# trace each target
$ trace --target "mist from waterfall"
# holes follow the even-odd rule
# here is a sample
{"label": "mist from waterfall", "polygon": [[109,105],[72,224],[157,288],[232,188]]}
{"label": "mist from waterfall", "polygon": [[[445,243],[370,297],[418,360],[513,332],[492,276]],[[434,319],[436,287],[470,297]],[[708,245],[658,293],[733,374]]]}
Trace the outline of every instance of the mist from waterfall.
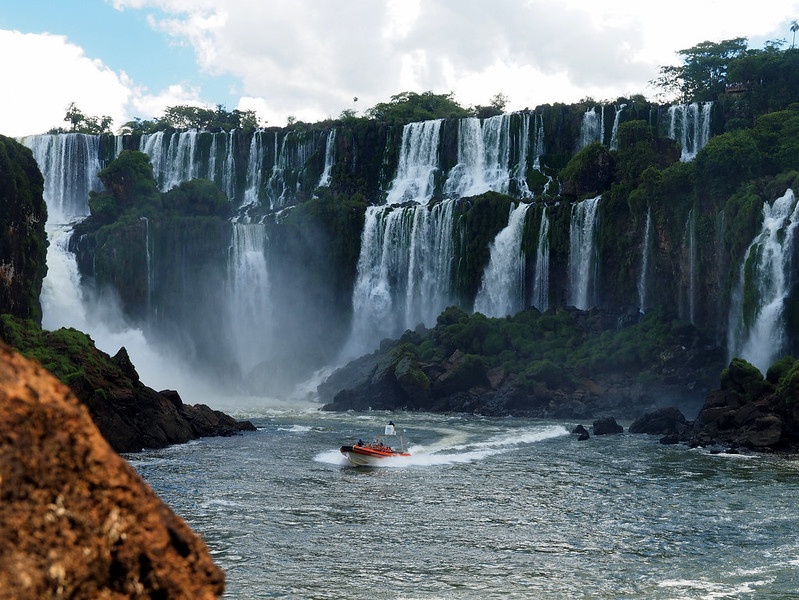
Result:
{"label": "mist from waterfall", "polygon": [[530,205],[522,203],[510,210],[508,225],[499,232],[490,246],[490,258],[483,274],[482,281],[474,303],[474,311],[479,312],[489,317],[503,317],[515,314],[525,307],[525,279],[526,263],[522,243],[526,219],[525,218]]}
{"label": "mist from waterfall", "polygon": [[770,365],[781,357],[785,347],[784,305],[792,286],[792,258],[795,251],[795,235],[799,217],[799,207],[792,189],[788,189],[782,197],[763,205],[763,222],[760,231],[748,247],[741,265],[731,304],[728,339],[728,352],[730,360],[736,356],[742,357],[765,373]]}

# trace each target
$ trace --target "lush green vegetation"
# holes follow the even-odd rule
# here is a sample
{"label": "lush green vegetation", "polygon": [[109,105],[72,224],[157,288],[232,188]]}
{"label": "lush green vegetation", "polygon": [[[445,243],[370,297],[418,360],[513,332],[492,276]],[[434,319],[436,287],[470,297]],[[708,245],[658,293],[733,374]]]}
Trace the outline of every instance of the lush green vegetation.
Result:
{"label": "lush green vegetation", "polygon": [[0,135],[0,306],[2,310],[24,318],[41,319],[39,299],[43,280],[47,271],[46,259],[47,241],[45,230],[47,215],[46,207],[43,197],[43,178],[29,149],[10,138]]}
{"label": "lush green vegetation", "polygon": [[111,365],[98,353],[91,338],[86,334],[72,328],[63,328],[53,331],[45,331],[34,321],[27,319],[20,319],[4,313],[0,318],[0,338],[26,357],[36,360],[46,369],[67,385],[71,384],[75,379],[86,375],[87,367],[91,369],[109,368]]}
{"label": "lush green vegetation", "polygon": [[[650,312],[638,322],[620,329],[616,325],[616,320],[600,313],[583,313],[561,309],[542,313],[532,309],[501,319],[487,317],[479,313],[471,314],[451,306],[438,317],[436,326],[427,333],[406,332],[393,351],[411,358],[418,363],[442,362],[458,351],[467,356],[465,372],[472,373],[498,368],[516,376],[516,385],[523,389],[543,384],[550,388],[569,387],[575,378],[601,373],[626,373],[642,379],[654,378],[662,360],[661,354],[665,348],[690,345],[700,337],[695,329],[662,310]],[[707,354],[709,364],[718,358]]]}
{"label": "lush green vegetation", "polygon": [[471,113],[456,102],[452,93],[448,94],[438,94],[428,91],[421,94],[413,92],[405,92],[392,96],[389,102],[379,103],[366,111],[366,116],[371,119],[404,123],[442,118],[454,118],[471,116]]}
{"label": "lush green vegetation", "polygon": [[102,192],[91,192],[89,202],[91,216],[88,225],[92,227],[107,225],[119,220],[181,216],[202,216],[228,218],[232,211],[231,203],[215,183],[207,180],[193,180],[184,182],[162,195],[157,188],[151,164],[147,155],[139,151],[124,150],[98,174],[105,188]]}

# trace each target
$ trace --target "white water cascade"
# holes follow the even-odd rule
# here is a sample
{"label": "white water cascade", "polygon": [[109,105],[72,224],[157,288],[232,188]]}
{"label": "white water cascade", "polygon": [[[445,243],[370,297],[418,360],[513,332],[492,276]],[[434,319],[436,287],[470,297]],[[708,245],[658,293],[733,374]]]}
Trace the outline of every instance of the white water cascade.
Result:
{"label": "white water cascade", "polygon": [[[265,357],[273,346],[270,324],[272,317],[266,256],[267,235],[265,227],[261,224],[249,224],[235,223],[233,227],[228,270],[229,275],[228,300],[225,305],[228,310],[229,332],[233,342],[231,346],[236,353],[235,359],[243,373],[247,373]],[[258,335],[253,335],[253,331],[259,331]]]}
{"label": "white water cascade", "polygon": [[508,225],[499,232],[490,246],[490,258],[483,274],[482,282],[474,303],[474,311],[479,312],[489,317],[503,317],[515,314],[525,308],[525,274],[526,260],[521,246],[525,224],[525,218],[530,205],[522,203],[510,211]]}
{"label": "white water cascade", "polygon": [[483,120],[475,118],[460,119],[458,130],[458,162],[449,172],[444,188],[444,193],[449,197],[460,197],[476,195],[490,190],[507,193],[509,185],[508,165],[510,152],[509,137],[509,121],[504,114]]}
{"label": "white water cascade", "polygon": [[669,127],[668,136],[678,142],[682,148],[681,157],[682,162],[693,160],[698,152],[706,145],[710,137],[711,118],[713,102],[703,102],[670,106],[668,111],[669,119]]}
{"label": "white water cascade", "polygon": [[579,309],[586,310],[594,306],[598,262],[594,235],[597,219],[597,210],[600,196],[573,204],[571,212],[569,262],[569,303]]}
{"label": "white water cascade", "polygon": [[22,140],[25,145],[30,148],[44,178],[44,196],[48,211],[48,223],[64,223],[87,216],[89,212],[88,201],[90,191],[99,191],[103,187],[97,176],[101,168],[99,157],[99,136],[74,133],[68,134],[30,136]]}
{"label": "white water cascade", "polygon": [[651,239],[652,229],[651,211],[648,207],[647,212],[644,239],[642,249],[641,265],[639,275],[637,287],[639,302],[638,307],[641,314],[645,314],[647,307],[647,294],[648,272],[649,257],[651,250]]}
{"label": "white water cascade", "polygon": [[357,277],[353,292],[353,326],[345,354],[350,357],[373,351],[381,339],[396,336],[420,323],[431,326],[440,312],[452,303],[451,272],[454,249],[452,239],[452,212],[455,201],[444,201],[429,209],[425,206],[405,207],[384,206],[367,208],[357,269]]}
{"label": "white water cascade", "polygon": [[331,181],[331,173],[334,162],[334,154],[336,133],[336,129],[334,128],[329,131],[326,139],[325,148],[325,161],[322,174],[316,187],[322,187],[329,186]]}
{"label": "white water cascade", "polygon": [[612,150],[618,150],[618,129],[620,122],[620,118],[623,111],[627,105],[623,103],[618,106],[615,109],[614,121],[612,126],[611,139],[609,147]]}
{"label": "white water cascade", "polygon": [[603,143],[604,135],[604,106],[600,105],[587,109],[582,118],[578,150],[582,149],[594,142],[598,142]]}
{"label": "white water cascade", "polygon": [[409,201],[425,204],[429,201],[435,190],[435,176],[439,168],[439,153],[440,131],[443,119],[405,124],[403,131],[397,173],[388,192],[387,204],[397,204]]}
{"label": "white water cascade", "polygon": [[771,204],[763,203],[763,226],[746,251],[740,271],[739,280],[732,298],[729,325],[728,344],[729,358],[740,356],[765,373],[770,365],[782,356],[785,339],[785,326],[783,318],[784,303],[791,289],[791,260],[795,244],[795,234],[799,218],[799,207],[792,189],[788,189],[784,195]]}
{"label": "white water cascade", "polygon": [[[245,189],[242,206],[244,207],[256,205],[259,201],[263,184],[263,177],[265,145],[265,133],[260,130],[253,133],[250,144],[247,164]],[[276,147],[274,152],[278,153]],[[277,144],[276,137],[275,144]]]}
{"label": "white water cascade", "polygon": [[550,246],[549,235],[550,223],[547,212],[547,207],[545,206],[542,211],[541,221],[539,227],[537,245],[534,282],[533,286],[532,303],[538,310],[544,312],[549,308],[549,284]]}

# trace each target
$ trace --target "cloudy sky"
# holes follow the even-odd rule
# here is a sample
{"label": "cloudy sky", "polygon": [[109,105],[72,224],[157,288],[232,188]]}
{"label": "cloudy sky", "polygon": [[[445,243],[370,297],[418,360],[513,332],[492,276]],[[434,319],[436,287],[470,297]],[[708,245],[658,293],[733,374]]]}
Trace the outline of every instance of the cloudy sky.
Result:
{"label": "cloudy sky", "polygon": [[4,0],[0,9],[0,135],[19,136],[38,133],[63,124],[66,107],[73,101],[86,115],[112,115],[116,127],[133,118],[157,118],[168,105],[191,104],[256,110],[262,124],[283,125],[289,115],[308,122],[339,116],[343,110],[362,111],[403,91],[450,93],[464,106],[486,104],[500,91],[510,99],[508,109],[515,110],[553,102],[574,102],[583,98],[610,99],[639,92],[653,99],[658,91],[647,85],[663,65],[680,63],[676,51],[703,42],[747,36],[751,48],[781,37],[791,43],[790,23],[799,17],[799,0],[761,0],[755,5],[719,0],[672,0],[660,3],[623,0],[60,0]]}

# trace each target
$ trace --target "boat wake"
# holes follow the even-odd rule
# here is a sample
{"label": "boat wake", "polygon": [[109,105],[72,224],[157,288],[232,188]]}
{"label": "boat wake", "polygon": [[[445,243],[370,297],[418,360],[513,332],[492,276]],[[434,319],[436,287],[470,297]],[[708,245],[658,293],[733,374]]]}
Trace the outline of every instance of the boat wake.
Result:
{"label": "boat wake", "polygon": [[[388,468],[428,467],[477,462],[490,457],[518,450],[521,447],[570,434],[564,426],[554,426],[538,427],[503,433],[499,435],[478,441],[468,442],[468,436],[446,436],[444,445],[440,442],[432,445],[411,445],[409,449],[410,456],[389,457],[381,460],[380,466]],[[349,461],[337,450],[329,450],[318,453],[313,459],[317,462],[348,467]],[[450,443],[457,440],[457,444]]]}

